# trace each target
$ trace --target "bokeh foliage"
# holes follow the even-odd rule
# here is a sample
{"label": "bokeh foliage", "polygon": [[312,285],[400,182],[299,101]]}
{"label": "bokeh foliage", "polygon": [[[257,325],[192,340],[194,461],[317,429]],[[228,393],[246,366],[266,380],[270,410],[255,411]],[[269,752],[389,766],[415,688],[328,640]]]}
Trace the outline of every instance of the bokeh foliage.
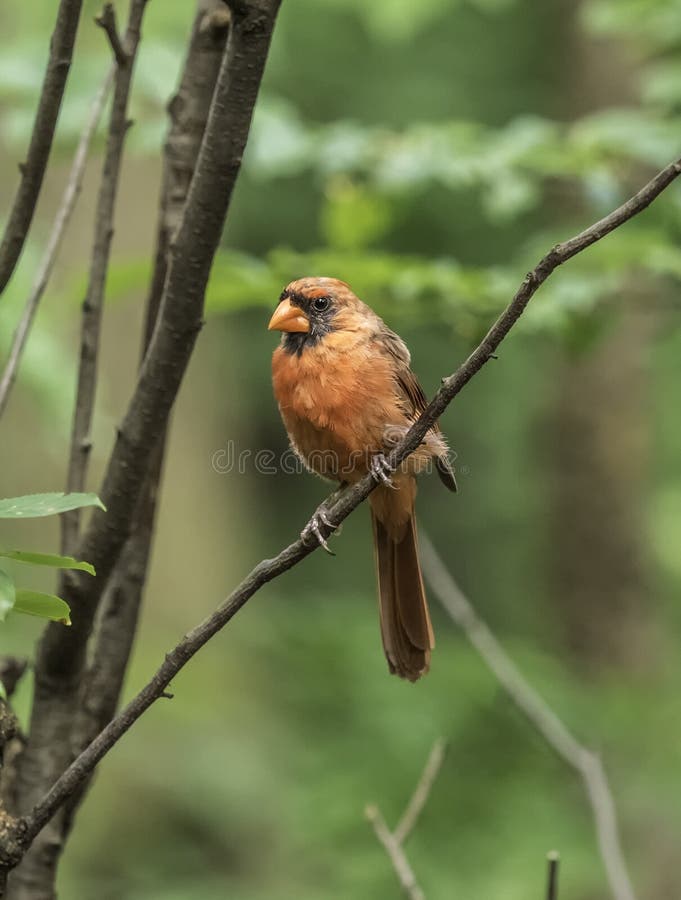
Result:
{"label": "bokeh foliage", "polygon": [[[257,118],[208,297],[209,322],[177,421],[150,597],[128,687],[138,685],[170,643],[244,573],[245,566],[290,540],[322,492],[319,484],[304,476],[218,475],[209,467],[210,452],[232,439],[239,448],[286,447],[269,389],[267,314],[287,280],[308,273],[342,276],[408,340],[427,392],[464,356],[543,252],[619,204],[681,148],[681,0],[549,0],[422,0],[284,0]],[[579,900],[604,897],[605,883],[580,785],[533,734],[468,647],[437,612],[438,643],[432,675],[415,689],[388,678],[379,648],[368,533],[361,511],[345,526],[335,561],[313,558],[259,596],[177,682],[177,699],[149,715],[106,763],[65,859],[63,895],[140,898],[391,898],[397,893],[389,867],[362,818],[363,803],[376,799],[394,821],[436,736],[450,735],[452,752],[408,852],[429,896],[517,900],[541,893],[544,853],[555,846],[563,855],[563,892]],[[473,600],[551,703],[588,742],[602,750],[619,801],[633,874],[643,897],[671,898],[670,866],[681,821],[677,802],[681,724],[675,712],[679,667],[681,491],[678,403],[681,192],[675,186],[651,210],[558,272],[539,294],[500,356],[457,401],[444,424],[459,455],[461,494],[452,500],[428,483],[421,490],[420,516]],[[553,453],[549,426],[557,383],[572,360],[596,353],[621,319],[623,298],[655,321],[646,338],[650,452],[641,537],[650,570],[649,648],[644,665],[604,667],[597,676],[565,654],[562,614],[550,583]],[[176,80],[192,4],[149,4],[134,96],[128,175],[132,181],[106,295],[114,340],[127,348],[150,271],[149,251],[125,244],[125,233],[135,215],[152,227],[156,196],[145,174],[160,157],[169,87]],[[22,372],[22,407],[5,453],[18,452],[20,426],[45,435],[43,456],[63,456],[73,381],[72,336],[87,269],[87,239],[70,253],[44,303]],[[10,160],[20,157],[28,133],[52,16],[50,4],[6,0],[0,15],[7,46],[0,62],[1,195],[13,188]],[[88,24],[98,5],[88,1],[56,147],[57,174],[72,150],[94,87],[109,63],[100,33]],[[45,210],[0,314],[0,347],[5,348],[50,221]],[[105,450],[118,402],[119,348],[106,355],[98,447]],[[6,470],[32,490],[31,473],[10,462]],[[24,648],[31,631],[17,626],[6,640]]]}

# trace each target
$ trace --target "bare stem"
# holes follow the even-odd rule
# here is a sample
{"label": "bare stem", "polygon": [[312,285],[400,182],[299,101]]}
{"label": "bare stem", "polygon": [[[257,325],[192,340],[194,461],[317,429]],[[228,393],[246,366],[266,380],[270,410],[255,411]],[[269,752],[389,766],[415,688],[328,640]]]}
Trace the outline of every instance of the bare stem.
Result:
{"label": "bare stem", "polygon": [[620,842],[614,803],[605,772],[598,756],[582,745],[519,670],[486,624],[479,617],[471,604],[463,594],[440,558],[426,534],[419,534],[423,572],[437,598],[456,625],[461,629],[508,695],[556,753],[581,776],[584,781],[595,824],[600,851],[613,897],[617,900],[636,900],[628,874]]}
{"label": "bare stem", "polygon": [[[105,155],[95,216],[95,227],[88,282],[82,315],[80,357],[66,490],[79,492],[84,491],[91,448],[90,432],[96,393],[102,310],[113,235],[113,223],[125,137],[128,129],[127,111],[135,58],[140,38],[141,25],[147,0],[132,0],[126,31],[126,64],[116,66],[114,92]],[[62,516],[62,550],[69,553],[75,549],[78,539],[80,511],[74,510]],[[102,22],[109,39],[116,28],[113,8],[106,4],[102,16]]]}
{"label": "bare stem", "polygon": [[62,100],[72,59],[73,51],[83,0],[60,0],[55,27],[51,38],[49,57],[25,163],[20,165],[21,179],[9,216],[0,247],[0,296],[3,292],[13,273],[28,235],[40,192],[52,145]]}
{"label": "bare stem", "polygon": [[547,855],[548,869],[546,900],[558,900],[558,877],[560,856],[557,851],[552,851]]}
{"label": "bare stem", "polygon": [[0,382],[0,417],[4,413],[16,377],[23,353],[38,307],[46,289],[66,230],[81,190],[90,145],[100,119],[113,79],[113,67],[101,85],[92,103],[89,115],[75,154],[60,205],[55,218],[50,236],[38,268],[34,282],[19,323],[15,331],[9,355]]}
{"label": "bare stem", "polygon": [[434,742],[427,761],[418,783],[404,812],[393,832],[395,840],[401,845],[405,842],[413,830],[427,802],[434,784],[438,776],[446,755],[447,743],[446,738],[440,737]]}
{"label": "bare stem", "polygon": [[105,3],[101,14],[94,19],[95,23],[103,29],[109,41],[116,62],[118,66],[123,67],[128,63],[130,58],[123,46],[118,31],[115,9],[112,3]]}

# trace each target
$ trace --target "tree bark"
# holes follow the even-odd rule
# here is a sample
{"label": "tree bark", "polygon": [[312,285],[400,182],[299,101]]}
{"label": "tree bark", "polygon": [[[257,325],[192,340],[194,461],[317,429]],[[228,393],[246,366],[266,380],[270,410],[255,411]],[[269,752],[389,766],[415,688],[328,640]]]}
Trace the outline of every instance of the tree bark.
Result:
{"label": "tree bark", "polygon": [[[255,0],[230,4],[231,24],[226,51],[222,54],[218,80],[185,209],[169,253],[169,262],[160,305],[160,314],[126,415],[119,430],[100,493],[108,511],[101,517],[93,517],[75,553],[94,563],[98,578],[65,580],[63,594],[71,608],[72,628],[47,628],[39,647],[30,730],[26,751],[21,755],[17,788],[17,811],[24,814],[45,794],[73,757],[74,722],[80,698],[87,646],[98,605],[111,574],[133,529],[140,500],[202,323],[205,288],[239,169],[280,0]],[[11,898],[53,898],[54,862],[61,846],[62,822],[49,821],[29,855],[10,880]],[[167,207],[169,217],[177,213],[178,190]]]}

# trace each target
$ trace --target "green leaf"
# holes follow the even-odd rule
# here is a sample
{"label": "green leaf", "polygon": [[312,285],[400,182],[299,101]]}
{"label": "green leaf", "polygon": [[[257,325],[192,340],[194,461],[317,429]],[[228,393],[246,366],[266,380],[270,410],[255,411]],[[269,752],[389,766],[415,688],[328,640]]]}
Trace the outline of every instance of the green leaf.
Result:
{"label": "green leaf", "polygon": [[5,687],[2,681],[0,679],[0,700],[7,702],[7,695]]}
{"label": "green leaf", "polygon": [[0,621],[4,621],[8,612],[15,606],[16,596],[16,592],[14,582],[10,575],[0,568]]}
{"label": "green leaf", "polygon": [[68,569],[84,571],[94,576],[96,573],[94,567],[89,563],[83,561],[79,561],[72,557],[64,556],[53,554],[46,554],[27,551],[13,550],[0,550],[0,557],[14,560],[23,563],[27,563],[42,566],[46,566],[59,569]]}
{"label": "green leaf", "polygon": [[57,596],[18,588],[14,605],[14,611],[59,622],[65,625],[71,625],[70,614],[70,609],[67,603]]}
{"label": "green leaf", "polygon": [[95,506],[103,510],[106,509],[100,499],[93,493],[68,493],[51,493],[28,495],[0,500],[0,518],[28,518],[49,516],[84,507]]}

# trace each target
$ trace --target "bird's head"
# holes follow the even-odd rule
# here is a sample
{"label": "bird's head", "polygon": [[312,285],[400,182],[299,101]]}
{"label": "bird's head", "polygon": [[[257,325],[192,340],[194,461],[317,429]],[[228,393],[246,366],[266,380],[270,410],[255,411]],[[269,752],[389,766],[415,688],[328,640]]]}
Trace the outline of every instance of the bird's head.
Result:
{"label": "bird's head", "polygon": [[283,347],[291,352],[301,353],[306,347],[314,346],[330,334],[351,333],[366,329],[368,323],[376,317],[356,296],[345,282],[330,277],[308,277],[291,282],[281,294],[278,305],[268,325],[268,330],[277,330],[284,333]]}

